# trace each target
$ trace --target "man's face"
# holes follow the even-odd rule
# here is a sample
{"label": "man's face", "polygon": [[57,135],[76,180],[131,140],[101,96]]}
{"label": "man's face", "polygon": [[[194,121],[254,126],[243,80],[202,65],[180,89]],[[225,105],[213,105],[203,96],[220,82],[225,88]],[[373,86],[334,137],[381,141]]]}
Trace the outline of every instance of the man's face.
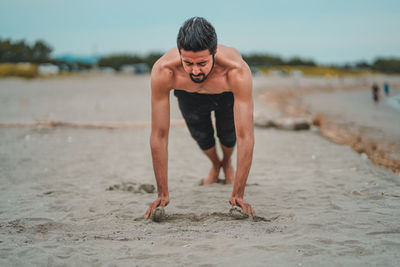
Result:
{"label": "man's face", "polygon": [[192,81],[196,83],[200,83],[204,82],[212,70],[214,62],[214,57],[210,54],[209,49],[196,52],[188,51],[181,49],[181,58],[184,70],[188,73]]}

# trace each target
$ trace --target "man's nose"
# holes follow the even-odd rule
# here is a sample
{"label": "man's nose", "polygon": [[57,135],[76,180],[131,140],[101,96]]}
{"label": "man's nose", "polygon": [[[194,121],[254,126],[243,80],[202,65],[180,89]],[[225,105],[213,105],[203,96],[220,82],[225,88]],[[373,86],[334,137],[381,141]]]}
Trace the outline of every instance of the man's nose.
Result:
{"label": "man's nose", "polygon": [[200,68],[198,66],[194,66],[192,70],[192,74],[195,75],[199,75],[197,74],[201,73]]}

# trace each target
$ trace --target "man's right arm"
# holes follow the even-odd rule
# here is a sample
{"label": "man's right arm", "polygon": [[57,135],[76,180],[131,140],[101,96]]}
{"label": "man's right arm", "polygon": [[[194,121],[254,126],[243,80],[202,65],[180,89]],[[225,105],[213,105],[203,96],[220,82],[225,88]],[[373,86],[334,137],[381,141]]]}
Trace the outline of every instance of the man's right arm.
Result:
{"label": "man's right arm", "polygon": [[150,141],[154,173],[156,177],[158,197],[150,206],[144,216],[146,219],[150,216],[152,211],[159,206],[165,206],[169,203],[168,180],[168,138],[170,122],[170,101],[169,97],[170,91],[169,85],[171,84],[172,72],[171,70],[161,67],[156,63],[152,70],[151,79],[151,89],[152,94],[151,98],[152,114],[152,127]]}

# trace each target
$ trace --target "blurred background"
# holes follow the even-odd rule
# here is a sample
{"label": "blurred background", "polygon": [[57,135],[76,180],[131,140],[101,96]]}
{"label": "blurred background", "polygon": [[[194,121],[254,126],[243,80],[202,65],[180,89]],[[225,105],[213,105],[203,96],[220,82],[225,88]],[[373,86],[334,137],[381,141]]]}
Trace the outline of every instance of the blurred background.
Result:
{"label": "blurred background", "polygon": [[331,1],[311,0],[297,1],[293,0],[273,1],[250,0],[245,2],[236,0],[228,1],[157,1],[99,0],[95,1],[27,0],[0,0],[0,76],[22,76],[31,77],[41,74],[55,74],[95,69],[104,72],[120,72],[147,73],[154,63],[164,52],[176,46],[176,36],[179,28],[186,19],[193,16],[202,16],[209,20],[216,29],[220,43],[237,48],[254,71],[262,71],[267,73],[278,66],[281,72],[293,72],[293,66],[304,74],[319,75],[338,75],[349,72],[353,73],[368,72],[400,73],[400,35],[396,33],[400,27],[400,3],[394,0],[375,1],[371,0]]}

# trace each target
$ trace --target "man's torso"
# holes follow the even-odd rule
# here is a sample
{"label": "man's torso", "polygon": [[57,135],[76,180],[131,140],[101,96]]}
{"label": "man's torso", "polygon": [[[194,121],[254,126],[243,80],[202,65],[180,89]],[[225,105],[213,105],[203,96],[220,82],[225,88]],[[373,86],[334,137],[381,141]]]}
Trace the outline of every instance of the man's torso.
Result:
{"label": "man's torso", "polygon": [[205,81],[199,84],[193,82],[190,78],[188,73],[184,71],[179,53],[177,49],[172,49],[161,58],[161,63],[163,67],[172,70],[172,79],[170,89],[183,90],[187,92],[205,94],[220,94],[224,92],[230,92],[234,89],[229,79],[229,75],[232,75],[232,71],[240,71],[243,67],[244,62],[239,53],[235,50],[231,48],[219,45],[215,58],[215,65]]}

